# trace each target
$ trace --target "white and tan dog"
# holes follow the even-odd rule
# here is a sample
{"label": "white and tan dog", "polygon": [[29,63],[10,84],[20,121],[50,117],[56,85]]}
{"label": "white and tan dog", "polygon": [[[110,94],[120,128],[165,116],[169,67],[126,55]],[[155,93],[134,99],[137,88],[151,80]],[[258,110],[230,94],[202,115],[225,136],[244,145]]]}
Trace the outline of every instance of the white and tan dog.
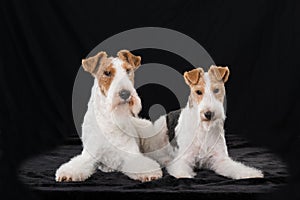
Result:
{"label": "white and tan dog", "polygon": [[[184,78],[190,89],[190,93],[189,100],[185,108],[181,110],[172,112],[165,116],[160,117],[154,124],[154,136],[143,140],[143,152],[155,159],[162,165],[166,166],[168,173],[177,178],[191,178],[195,176],[194,168],[208,168],[223,176],[234,179],[253,178],[262,178],[263,174],[260,170],[246,166],[239,162],[234,161],[229,157],[225,140],[223,127],[225,118],[225,114],[223,105],[225,94],[225,90],[224,83],[228,80],[229,70],[227,67],[223,67],[211,66],[208,72],[204,72],[202,68],[198,68],[184,73]],[[149,123],[149,129],[151,128]]]}
{"label": "white and tan dog", "polygon": [[134,117],[139,124],[139,119],[136,117],[141,109],[141,102],[134,88],[134,71],[140,66],[141,60],[140,56],[135,56],[126,50],[118,51],[118,57],[107,57],[106,52],[101,52],[94,56],[83,60],[82,63],[84,70],[90,73],[94,76],[94,84],[92,88],[91,95],[88,105],[88,109],[85,115],[82,127],[82,137],[83,149],[82,153],[61,166],[56,172],[56,181],[83,181],[90,177],[98,168],[105,172],[114,171],[120,171],[133,179],[143,181],[148,181],[160,178],[162,176],[162,172],[158,163],[140,153],[138,132],[131,122]]}

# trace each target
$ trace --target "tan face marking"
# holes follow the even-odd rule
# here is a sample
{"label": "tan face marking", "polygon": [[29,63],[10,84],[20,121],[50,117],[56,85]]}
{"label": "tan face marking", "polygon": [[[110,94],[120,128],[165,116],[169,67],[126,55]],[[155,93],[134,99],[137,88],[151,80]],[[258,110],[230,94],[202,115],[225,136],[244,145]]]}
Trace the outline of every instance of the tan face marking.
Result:
{"label": "tan face marking", "polygon": [[[107,96],[108,91],[113,80],[116,74],[116,70],[113,65],[112,61],[113,59],[112,57],[108,58],[106,52],[101,51],[103,52],[100,52],[96,55],[82,60],[82,65],[85,71],[89,72],[90,73],[95,77],[97,78],[101,93],[105,96]],[[133,55],[132,53],[127,50],[122,50],[118,52],[118,56],[123,62],[122,66],[128,75],[130,80],[134,83],[134,72],[141,64],[141,58],[142,57]]]}
{"label": "tan face marking", "polygon": [[100,67],[98,72],[97,72],[96,76],[98,80],[98,84],[100,88],[100,90],[104,96],[106,96],[110,86],[115,76],[116,70],[113,66],[112,62],[111,64],[111,58],[109,63],[109,61],[108,61]]}
{"label": "tan face marking", "polygon": [[107,54],[104,52],[100,52],[96,55],[82,60],[82,63],[84,70],[90,73],[95,77],[97,78],[101,93],[106,96],[111,83],[114,77],[116,72],[115,68],[113,68],[112,59],[113,58],[107,58]]}
{"label": "tan face marking", "polygon": [[199,104],[202,100],[205,93],[205,83],[203,75],[202,78],[201,76],[197,84],[198,85],[192,85],[190,86],[191,90],[191,97]]}
{"label": "tan face marking", "polygon": [[128,75],[130,80],[134,85],[134,72],[141,64],[141,58],[142,57],[133,55],[130,51],[126,50],[122,50],[118,52],[118,56],[123,62],[122,66]]}
{"label": "tan face marking", "polygon": [[128,75],[131,82],[134,84],[134,69],[135,71],[134,67],[129,64],[130,63],[124,62],[122,65],[122,66]]}
{"label": "tan face marking", "polygon": [[210,87],[212,93],[215,97],[215,98],[223,103],[225,94],[225,89],[224,84],[228,79],[229,74],[229,70],[228,67],[223,67],[211,66],[208,72],[209,77],[211,85],[211,89]]}
{"label": "tan face marking", "polygon": [[[193,101],[198,103],[198,104],[202,101],[203,97],[208,91],[205,91],[206,84],[205,81],[204,76],[204,72],[202,68],[198,68],[184,73],[184,77],[186,82],[190,87],[191,91],[190,97]],[[225,91],[224,83],[228,80],[229,72],[229,71],[228,67],[223,67],[211,66],[208,72],[209,77],[210,81],[210,92],[214,95],[216,99],[222,102],[224,101]]]}
{"label": "tan face marking", "polygon": [[216,80],[216,79],[213,75],[209,74],[209,80],[210,78],[211,85],[210,89],[212,93],[215,97],[218,100],[222,102],[223,102],[225,93],[224,83],[221,81]]}
{"label": "tan face marking", "polygon": [[205,93],[205,81],[203,75],[204,77],[204,72],[202,68],[198,68],[184,73],[184,77],[187,84],[190,86],[191,92],[190,96],[192,99],[193,100],[199,104],[203,98],[203,96]]}

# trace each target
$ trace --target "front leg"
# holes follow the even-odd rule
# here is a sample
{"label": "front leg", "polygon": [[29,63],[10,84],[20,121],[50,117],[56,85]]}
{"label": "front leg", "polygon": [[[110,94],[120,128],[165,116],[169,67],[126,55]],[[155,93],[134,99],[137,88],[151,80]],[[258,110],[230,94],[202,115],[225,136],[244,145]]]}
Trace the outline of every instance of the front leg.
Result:
{"label": "front leg", "polygon": [[125,174],[132,179],[137,180],[144,182],[158,179],[162,177],[162,171],[159,164],[155,161],[141,154],[137,154],[133,156],[131,155],[126,157],[122,166],[121,171]]}
{"label": "front leg", "polygon": [[209,168],[216,172],[216,173],[229,178],[236,179],[257,178],[263,178],[264,176],[261,170],[256,169],[251,167],[249,167],[239,162],[233,160],[229,157],[225,140],[225,138],[222,138],[219,142],[214,148],[214,150],[208,162],[209,164]]}
{"label": "front leg", "polygon": [[263,178],[264,176],[262,171],[245,165],[239,162],[233,160],[229,157],[227,149],[226,142],[224,137],[221,137],[221,138],[217,144],[215,145],[209,160],[208,161],[208,168],[223,176],[234,179],[258,178]]}
{"label": "front leg", "polygon": [[95,171],[96,169],[96,163],[97,163],[96,159],[89,154],[89,153],[84,150],[83,150],[81,154],[72,158],[69,162],[65,163],[59,167],[59,168],[56,172],[55,179],[56,181],[60,182],[67,181],[65,182],[76,181],[83,181],[90,177]]}
{"label": "front leg", "polygon": [[255,168],[249,167],[239,162],[235,161],[233,161],[230,157],[226,156],[228,157],[218,158],[213,158],[213,162],[211,167],[216,173],[229,178],[236,179],[258,178],[263,178],[264,176],[261,170],[259,170]]}

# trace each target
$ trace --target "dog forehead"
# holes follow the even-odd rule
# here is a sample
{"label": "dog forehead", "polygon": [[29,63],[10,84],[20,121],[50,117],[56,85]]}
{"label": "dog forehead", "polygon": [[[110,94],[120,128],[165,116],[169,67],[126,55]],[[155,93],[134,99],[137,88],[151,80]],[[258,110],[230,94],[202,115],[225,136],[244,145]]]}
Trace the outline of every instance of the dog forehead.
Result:
{"label": "dog forehead", "polygon": [[112,68],[112,58],[108,58],[106,59],[105,59],[99,63],[100,67],[99,65],[98,75],[102,75],[102,72],[110,68]]}
{"label": "dog forehead", "polygon": [[206,88],[210,87],[210,80],[208,75],[206,71],[203,75],[204,76],[201,76],[197,84],[193,85],[192,87],[194,90],[197,89],[203,90],[202,92],[206,92],[204,90],[206,90]]}
{"label": "dog forehead", "polygon": [[116,58],[112,58],[112,63],[114,67],[116,70],[117,71],[124,71],[124,70],[123,66],[122,68],[124,61],[120,60],[122,59]]}
{"label": "dog forehead", "polygon": [[213,73],[211,72],[213,71],[209,71],[208,73],[207,71],[207,75],[209,79],[209,81],[210,81],[212,85],[224,85],[224,82],[222,80],[218,80],[217,76]]}
{"label": "dog forehead", "polygon": [[219,88],[225,85],[224,84],[222,81],[217,80],[215,76],[208,72],[205,72],[204,77],[205,86],[208,91],[212,90],[210,89],[212,88],[219,87]]}
{"label": "dog forehead", "polygon": [[211,83],[211,80],[209,75],[208,72],[205,72],[204,75],[204,80],[203,80],[207,88],[208,87],[209,87]]}

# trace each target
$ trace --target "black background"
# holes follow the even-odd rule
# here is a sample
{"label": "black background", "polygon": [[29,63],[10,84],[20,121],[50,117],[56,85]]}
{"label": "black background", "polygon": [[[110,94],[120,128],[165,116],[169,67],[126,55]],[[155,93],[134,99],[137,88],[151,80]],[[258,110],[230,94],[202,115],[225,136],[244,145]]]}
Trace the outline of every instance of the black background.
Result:
{"label": "black background", "polygon": [[[254,143],[268,147],[288,163],[290,177],[288,186],[282,193],[299,198],[300,176],[299,99],[300,83],[299,62],[300,6],[299,1],[161,1],[35,1],[1,1],[0,6],[1,37],[0,78],[0,185],[1,195],[26,198],[29,193],[18,183],[16,171],[19,165],[23,160],[63,143],[67,137],[76,135],[72,117],[71,102],[73,83],[82,59],[98,44],[105,39],[122,31],[134,28],[150,26],[170,28],[181,32],[193,38],[203,46],[218,65],[228,65],[231,71],[230,79],[226,86],[228,106],[227,113],[226,130],[246,137]],[[139,52],[145,62],[159,61],[175,67],[182,65],[182,71],[191,67],[184,61],[169,59],[175,57],[162,53],[157,53],[153,50],[145,50]],[[147,99],[147,93],[155,89],[148,88],[141,98]]]}

